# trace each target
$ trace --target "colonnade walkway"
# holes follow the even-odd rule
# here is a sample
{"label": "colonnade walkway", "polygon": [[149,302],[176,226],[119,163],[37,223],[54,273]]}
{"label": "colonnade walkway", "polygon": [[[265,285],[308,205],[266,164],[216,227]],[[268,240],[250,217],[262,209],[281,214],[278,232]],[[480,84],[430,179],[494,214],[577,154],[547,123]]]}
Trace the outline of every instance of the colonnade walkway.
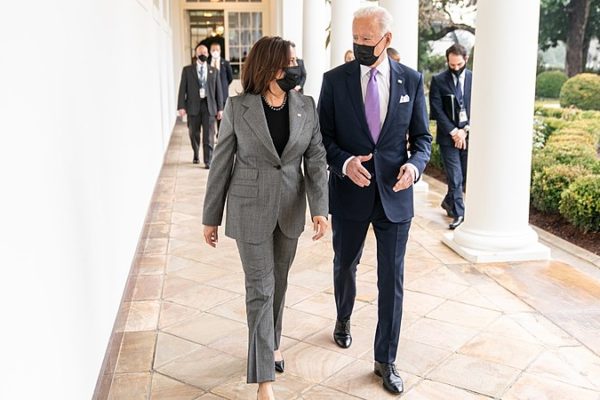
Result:
{"label": "colonnade walkway", "polygon": [[[440,242],[449,222],[439,206],[445,187],[428,177],[429,193],[418,193],[415,200],[417,214],[412,225],[406,258],[404,314],[397,366],[406,383],[403,399],[600,399],[600,258],[543,232],[542,241],[552,248],[553,261],[471,265]],[[156,190],[107,356],[107,373],[100,378],[98,398],[137,400],[146,399],[256,399],[256,385],[245,385],[247,331],[245,321],[243,273],[234,241],[221,234],[217,250],[203,244],[201,218],[207,171],[191,163],[192,155],[185,125],[176,125]],[[284,321],[282,346],[286,369],[274,385],[277,399],[392,399],[372,372],[372,346],[376,322],[376,259],[374,235],[370,231],[358,275],[358,297],[352,321],[353,344],[348,350],[339,349],[331,339],[336,313],[332,291],[332,261],[331,232],[320,242],[312,242],[308,223],[291,270]]]}

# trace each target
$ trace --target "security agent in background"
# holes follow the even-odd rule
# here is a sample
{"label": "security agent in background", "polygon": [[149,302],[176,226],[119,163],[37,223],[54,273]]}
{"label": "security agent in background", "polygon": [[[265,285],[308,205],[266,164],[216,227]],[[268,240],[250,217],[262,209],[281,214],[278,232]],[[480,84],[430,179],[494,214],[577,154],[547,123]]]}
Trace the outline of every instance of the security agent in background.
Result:
{"label": "security agent in background", "polygon": [[455,44],[446,50],[448,69],[432,77],[429,96],[430,106],[430,118],[437,121],[437,136],[436,140],[440,147],[441,156],[447,177],[448,185],[447,193],[441,206],[453,220],[449,225],[449,229],[456,229],[464,220],[465,208],[463,194],[466,183],[468,148],[468,138],[470,130],[470,120],[472,72],[466,68],[468,57],[466,48],[459,44]]}
{"label": "security agent in background", "polygon": [[200,129],[202,131],[203,156],[205,168],[209,170],[214,146],[215,126],[216,121],[221,119],[224,106],[222,87],[218,78],[218,71],[208,64],[208,48],[200,43],[196,48],[196,62],[183,68],[178,97],[178,112],[181,117],[188,114],[188,125],[190,140],[194,154],[193,159],[194,164],[199,164]]}

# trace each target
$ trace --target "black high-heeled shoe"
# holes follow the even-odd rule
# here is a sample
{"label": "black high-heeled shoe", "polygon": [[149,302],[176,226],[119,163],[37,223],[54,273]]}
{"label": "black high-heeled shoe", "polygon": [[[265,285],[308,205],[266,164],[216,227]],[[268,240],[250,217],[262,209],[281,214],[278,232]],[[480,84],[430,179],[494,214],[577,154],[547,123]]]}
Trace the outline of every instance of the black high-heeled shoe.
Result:
{"label": "black high-heeled shoe", "polygon": [[280,361],[276,361],[274,362],[275,366],[275,370],[280,373],[283,373],[284,371],[284,361],[283,359]]}

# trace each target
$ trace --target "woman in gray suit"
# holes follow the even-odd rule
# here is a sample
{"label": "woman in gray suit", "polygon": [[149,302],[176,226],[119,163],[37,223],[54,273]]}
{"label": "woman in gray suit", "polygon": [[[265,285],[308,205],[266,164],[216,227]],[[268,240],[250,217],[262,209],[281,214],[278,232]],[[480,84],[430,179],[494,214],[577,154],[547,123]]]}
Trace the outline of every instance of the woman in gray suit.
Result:
{"label": "woman in gray suit", "polygon": [[275,371],[284,372],[283,359],[279,350],[285,294],[289,269],[295,255],[298,239],[304,229],[307,197],[315,232],[313,240],[321,239],[328,227],[328,207],[326,155],[319,127],[318,117],[313,99],[293,90],[300,77],[293,48],[290,43],[279,37],[264,37],[254,44],[244,64],[242,74],[243,93],[227,101],[206,189],[203,217],[205,241],[214,248],[218,241],[218,227],[221,223],[226,199],[227,207],[226,235],[236,240],[245,275],[247,320],[249,330],[247,376],[247,383],[258,383],[257,399],[273,399],[272,382],[275,378]]}

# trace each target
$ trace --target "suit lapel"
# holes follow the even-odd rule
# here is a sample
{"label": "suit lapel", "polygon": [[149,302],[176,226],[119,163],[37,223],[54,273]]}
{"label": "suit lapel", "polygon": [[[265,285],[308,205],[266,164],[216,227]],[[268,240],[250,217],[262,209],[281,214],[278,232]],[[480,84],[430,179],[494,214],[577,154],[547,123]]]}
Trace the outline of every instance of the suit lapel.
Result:
{"label": "suit lapel", "polygon": [[246,108],[243,117],[259,140],[264,146],[273,160],[278,163],[281,161],[274,146],[272,139],[271,139],[262,104],[260,95],[246,94],[243,104]]}
{"label": "suit lapel", "polygon": [[453,75],[449,71],[445,71],[446,77],[446,81],[451,94],[456,95],[456,86],[454,82]]}
{"label": "suit lapel", "polygon": [[290,132],[289,139],[280,158],[283,160],[293,147],[300,137],[306,120],[306,110],[304,110],[304,103],[301,98],[300,95],[293,90],[288,93],[289,115],[289,122]]}
{"label": "suit lapel", "polygon": [[390,128],[391,121],[393,121],[399,105],[400,97],[406,94],[404,72],[400,64],[394,61],[387,60],[384,62],[390,62],[390,94],[387,113],[386,112],[386,117],[381,130],[379,142]]}
{"label": "suit lapel", "polygon": [[367,124],[364,106],[361,84],[360,65],[357,61],[350,62],[346,71],[348,76],[346,81],[350,99],[356,115],[359,121],[362,132],[366,135],[371,143],[374,144]]}

